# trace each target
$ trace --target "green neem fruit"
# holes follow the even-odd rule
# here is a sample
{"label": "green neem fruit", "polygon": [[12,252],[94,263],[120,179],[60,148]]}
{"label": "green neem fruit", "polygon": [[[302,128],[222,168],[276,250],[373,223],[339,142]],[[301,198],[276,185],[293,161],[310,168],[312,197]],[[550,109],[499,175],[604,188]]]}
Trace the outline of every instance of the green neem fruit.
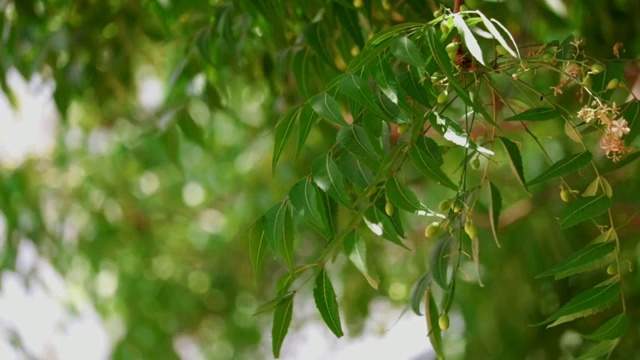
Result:
{"label": "green neem fruit", "polygon": [[450,324],[448,315],[446,314],[448,313],[443,313],[439,318],[438,323],[441,330],[446,330],[448,329]]}
{"label": "green neem fruit", "polygon": [[598,74],[605,70],[604,66],[603,66],[600,64],[595,64],[591,66],[591,71],[589,71],[593,74]]}
{"label": "green neem fruit", "polygon": [[407,124],[403,124],[398,126],[398,134],[402,135],[402,134],[406,133],[409,128],[409,125]]}
{"label": "green neem fruit", "polygon": [[393,216],[394,211],[394,207],[392,203],[389,201],[387,201],[385,205],[385,211],[388,216]]}
{"label": "green neem fruit", "polygon": [[462,204],[461,202],[456,200],[452,204],[452,209],[455,213],[459,213],[460,212],[462,208]]}
{"label": "green neem fruit", "polygon": [[432,223],[426,227],[425,232],[425,237],[430,238],[432,238],[436,236],[440,231],[440,225],[438,222],[434,222]]}
{"label": "green neem fruit", "polygon": [[433,14],[434,18],[438,18],[438,17],[442,16],[442,12],[440,10],[436,10]]}
{"label": "green neem fruit", "polygon": [[457,42],[450,42],[446,47],[446,51],[449,53],[453,53],[457,52],[457,51],[459,47],[459,43]]}
{"label": "green neem fruit", "polygon": [[480,162],[479,158],[476,157],[476,158],[472,160],[471,165],[472,169],[477,170],[480,168]]}
{"label": "green neem fruit", "polygon": [[593,81],[589,75],[586,75],[583,79],[583,83],[586,88],[591,89],[593,85]]}
{"label": "green neem fruit", "polygon": [[477,238],[478,231],[477,228],[471,219],[467,219],[464,225],[464,229],[466,233],[472,240]]}
{"label": "green neem fruit", "polygon": [[437,103],[439,104],[443,104],[447,101],[448,97],[448,92],[445,90],[439,94],[437,98]]}
{"label": "green neem fruit", "polygon": [[618,267],[616,263],[612,263],[607,267],[606,271],[608,275],[614,275],[618,273]]}
{"label": "green neem fruit", "polygon": [[571,195],[569,190],[564,189],[560,191],[560,196],[563,202],[569,202],[571,199]]}
{"label": "green neem fruit", "polygon": [[612,90],[618,87],[619,83],[619,80],[617,79],[613,79],[609,81],[606,88],[609,90]]}
{"label": "green neem fruit", "polygon": [[451,200],[449,199],[445,199],[439,203],[439,211],[443,213],[448,212],[451,208]]}
{"label": "green neem fruit", "polygon": [[459,9],[460,9],[460,12],[467,11],[470,9],[465,5],[463,5],[465,4],[461,5]]}
{"label": "green neem fruit", "polygon": [[445,36],[450,32],[450,28],[446,20],[445,20],[440,23],[440,28],[442,32]]}
{"label": "green neem fruit", "polygon": [[510,54],[509,53],[502,45],[496,45],[496,51],[498,54],[506,56]]}

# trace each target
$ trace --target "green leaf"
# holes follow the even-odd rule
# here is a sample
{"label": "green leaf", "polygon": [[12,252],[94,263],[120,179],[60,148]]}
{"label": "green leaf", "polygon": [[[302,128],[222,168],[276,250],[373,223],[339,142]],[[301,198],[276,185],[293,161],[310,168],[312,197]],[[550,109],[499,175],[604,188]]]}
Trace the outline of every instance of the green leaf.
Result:
{"label": "green leaf", "polygon": [[502,198],[498,187],[491,182],[489,182],[490,196],[489,212],[490,224],[493,235],[496,243],[499,248],[500,246],[497,233],[500,213],[502,208]]}
{"label": "green leaf", "polygon": [[433,280],[443,289],[448,289],[449,285],[448,272],[452,241],[451,235],[447,233],[441,236],[437,242],[433,247],[431,251],[429,263],[429,268],[431,272]]}
{"label": "green leaf", "polygon": [[472,149],[486,155],[493,156],[494,152],[479,145],[470,139],[469,135],[465,132],[459,124],[444,115],[434,112],[429,115],[429,120],[433,127],[447,140],[459,146]]}
{"label": "green leaf", "polygon": [[[481,18],[483,23],[487,29],[491,34],[509,54],[514,58],[519,59],[519,55],[514,52],[509,45],[502,36],[498,30],[484,14],[479,11],[475,11]],[[514,46],[517,51],[517,46],[514,42]]]}
{"label": "green leaf", "polygon": [[360,125],[350,125],[339,130],[337,136],[337,142],[343,147],[351,153],[359,157],[378,161],[380,158],[376,152],[365,130]]}
{"label": "green leaf", "polygon": [[292,296],[293,296],[294,292],[282,292],[284,293],[278,295],[277,297],[258,307],[252,316],[256,316],[270,311],[277,307],[279,305],[286,301]]}
{"label": "green leaf", "polygon": [[444,359],[443,345],[442,340],[441,330],[438,323],[440,314],[435,300],[431,291],[431,287],[428,287],[426,291],[426,314],[428,330],[428,336],[432,346],[437,355],[438,359]]}
{"label": "green leaf", "polygon": [[367,167],[360,161],[350,154],[345,152],[338,160],[338,166],[341,171],[350,181],[364,189],[368,187],[375,179],[375,177],[371,170]]}
{"label": "green leaf", "polygon": [[249,238],[250,258],[253,270],[255,282],[258,282],[267,245],[265,226],[263,218],[259,218],[249,229]]}
{"label": "green leaf", "polygon": [[505,119],[505,121],[542,121],[554,119],[560,117],[560,113],[556,109],[548,107],[542,107],[538,108],[533,108]]}
{"label": "green leaf", "polygon": [[561,213],[559,222],[561,229],[566,229],[576,225],[579,223],[592,218],[601,214],[608,210],[612,205],[612,199],[604,195],[598,197],[594,196],[588,197],[583,197],[575,200]]}
{"label": "green leaf", "polygon": [[186,137],[190,140],[198,144],[203,147],[205,146],[203,131],[195,122],[187,112],[181,116],[178,117],[177,123],[180,128]]}
{"label": "green leaf", "polygon": [[469,27],[465,22],[461,15],[456,13],[453,17],[454,24],[458,30],[458,33],[461,34],[467,48],[471,54],[477,61],[483,65],[485,65],[484,58],[483,60],[482,50],[474,36]]}
{"label": "green leaf", "polygon": [[179,168],[182,168],[180,160],[180,150],[181,140],[178,128],[175,124],[169,124],[165,132],[163,137],[163,141],[168,158]]}
{"label": "green leaf", "polygon": [[312,168],[313,178],[318,187],[329,194],[333,198],[347,207],[352,208],[345,185],[343,176],[338,167],[335,163],[328,155],[324,155],[313,162]]}
{"label": "green leaf", "polygon": [[421,173],[440,184],[453,190],[458,190],[458,188],[440,168],[437,162],[431,157],[415,146],[414,146],[409,149],[409,154],[412,162]]}
{"label": "green leaf", "polygon": [[391,218],[375,206],[370,206],[365,212],[365,222],[367,226],[375,235],[380,236],[387,240],[408,250],[408,248],[402,243],[402,239],[395,227]]}
{"label": "green leaf", "polygon": [[[427,288],[431,283],[431,277],[429,272],[427,271],[417,280],[412,289],[410,297],[410,301],[412,309],[417,316],[421,316],[420,306],[423,298],[424,298]],[[429,309],[424,309],[427,311]]]}
{"label": "green leaf", "polygon": [[583,335],[585,338],[593,340],[613,340],[621,337],[627,332],[628,326],[628,321],[626,315],[622,313],[610,319],[593,332],[591,334]]}
{"label": "green leaf", "polygon": [[211,30],[212,30],[211,26],[208,26],[200,32],[196,40],[196,46],[201,55],[207,64],[211,65],[215,65],[211,57]]}
{"label": "green leaf", "polygon": [[597,343],[592,346],[579,357],[575,360],[585,360],[598,358],[602,356],[610,354],[615,348],[618,344],[620,340],[613,340],[611,341],[605,341]]}
{"label": "green leaf", "polygon": [[552,324],[546,327],[550,327],[571,321],[577,318],[584,317],[603,311],[610,306],[619,298],[620,292],[620,284],[617,282],[608,285],[595,287],[580,294],[575,297],[553,314],[538,325],[546,324],[552,322]]}
{"label": "green leaf", "polygon": [[314,111],[320,116],[336,124],[343,126],[347,126],[348,124],[344,119],[339,109],[338,104],[335,100],[325,92],[323,92],[315,96],[309,100],[309,102]]}
{"label": "green leaf", "polygon": [[378,56],[375,61],[373,68],[373,76],[376,83],[381,92],[389,98],[393,103],[398,104],[398,80],[395,75],[391,66],[384,56]]}
{"label": "green leaf", "polygon": [[288,201],[284,201],[279,204],[271,208],[264,216],[264,220],[267,244],[282,258],[288,267],[290,272],[294,273],[294,258],[293,243],[294,239],[293,220]]}
{"label": "green leaf", "polygon": [[597,243],[591,244],[565,258],[561,263],[535,277],[538,278],[549,276],[553,276],[558,280],[575,274],[592,270],[605,265],[611,262],[610,256],[615,249],[615,242],[611,241]]}
{"label": "green leaf", "polygon": [[310,83],[308,74],[312,71],[311,69],[309,53],[306,48],[302,48],[294,53],[292,60],[292,71],[297,85],[301,95],[305,99],[310,99],[312,92],[310,88]]}
{"label": "green leaf", "polygon": [[360,49],[364,48],[364,39],[358,17],[358,13],[356,10],[352,9],[336,4],[334,4],[334,10],[338,20],[340,24],[344,27],[346,31]]}
{"label": "green leaf", "polygon": [[[493,22],[501,28],[509,37],[517,54],[516,58],[520,60],[520,54],[518,49],[518,45],[515,40],[513,36],[507,28],[501,23],[495,19],[492,18],[491,21]],[[510,49],[507,47],[505,47],[505,49]]]}
{"label": "green leaf", "polygon": [[274,173],[279,158],[283,151],[287,141],[293,130],[295,122],[297,119],[300,112],[300,107],[296,107],[291,109],[284,114],[280,119],[276,125],[274,139],[274,147],[272,161],[272,170]]}
{"label": "green leaf", "polygon": [[296,153],[296,157],[299,155],[310,133],[317,118],[317,115],[309,105],[310,104],[305,104],[300,111],[298,118],[299,120],[299,134],[297,148]]}
{"label": "green leaf", "polygon": [[626,144],[631,144],[637,137],[640,132],[640,101],[635,100],[623,111],[622,117],[627,120],[630,131],[624,138]]}
{"label": "green leaf", "polygon": [[524,175],[521,155],[518,147],[515,143],[508,139],[501,137],[497,137],[502,143],[508,156],[511,168],[513,172],[518,180],[526,189],[527,186]]}
{"label": "green leaf", "polygon": [[376,45],[381,43],[386,40],[394,37],[406,31],[414,30],[423,26],[425,24],[414,22],[408,22],[392,26],[377,33],[369,40],[368,44]]}
{"label": "green leaf", "polygon": [[326,34],[323,34],[322,27],[320,22],[312,22],[305,28],[303,36],[306,42],[318,55],[321,59],[331,67],[335,69],[335,65],[330,55],[329,56],[329,51],[326,45],[327,43],[327,38]]}
{"label": "green leaf", "polygon": [[426,207],[420,202],[412,191],[404,185],[399,182],[395,176],[388,179],[385,185],[386,195],[393,205],[401,209],[414,213],[420,211],[426,210]]}
{"label": "green leaf", "polygon": [[560,160],[555,163],[544,172],[537,177],[527,183],[527,186],[530,186],[545,182],[555,178],[569,174],[585,166],[591,161],[592,157],[591,153],[587,151],[572,155],[571,155]]}
{"label": "green leaf", "polygon": [[302,211],[305,217],[314,225],[320,229],[326,238],[331,238],[332,234],[328,224],[328,220],[326,216],[324,203],[318,189],[311,178],[306,178],[294,184],[289,193],[289,198],[293,206],[300,211]]}
{"label": "green leaf", "polygon": [[366,81],[353,73],[346,73],[342,79],[338,83],[338,88],[343,94],[357,102],[381,118],[385,118],[376,103],[373,92]]}
{"label": "green leaf", "polygon": [[631,163],[640,158],[640,151],[635,151],[624,156],[621,160],[617,162],[613,162],[607,159],[607,163],[599,174],[603,175],[618,169],[627,165]]}
{"label": "green leaf", "polygon": [[272,335],[272,348],[274,357],[279,358],[282,345],[288,331],[292,317],[293,309],[293,293],[291,293],[275,308],[273,320]]}
{"label": "green leaf", "polygon": [[430,138],[425,136],[421,136],[416,140],[415,145],[429,156],[436,161],[436,162],[440,167],[444,163],[442,157],[441,151],[439,146],[434,140]]}
{"label": "green leaf", "polygon": [[423,105],[427,107],[431,107],[429,91],[432,87],[430,81],[421,81],[420,77],[412,71],[408,71],[400,74],[399,79],[401,87],[412,99]]}
{"label": "green leaf", "polygon": [[334,289],[325,269],[323,267],[318,274],[315,281],[315,287],[313,293],[316,306],[329,329],[339,338],[344,336],[341,324],[336,297]]}
{"label": "green leaf", "polygon": [[365,243],[358,233],[356,229],[355,229],[346,234],[344,240],[344,249],[349,259],[354,265],[363,275],[371,287],[378,290],[378,281],[371,276],[368,269],[367,262],[366,247]]}
{"label": "green leaf", "polygon": [[426,65],[421,53],[419,49],[415,43],[410,39],[406,35],[401,37],[397,38],[391,43],[391,51],[395,57],[401,61],[406,63],[418,67],[423,67]]}

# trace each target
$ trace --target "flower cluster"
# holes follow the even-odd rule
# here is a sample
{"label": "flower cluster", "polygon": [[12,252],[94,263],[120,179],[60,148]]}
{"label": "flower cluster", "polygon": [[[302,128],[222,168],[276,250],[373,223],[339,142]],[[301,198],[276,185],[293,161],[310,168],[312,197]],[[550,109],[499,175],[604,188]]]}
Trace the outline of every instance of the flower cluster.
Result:
{"label": "flower cluster", "polygon": [[610,108],[608,105],[594,101],[591,105],[591,107],[585,106],[578,112],[577,117],[583,120],[587,123],[595,122],[603,126],[605,130],[605,134],[601,141],[600,146],[605,152],[608,157],[614,161],[619,161],[624,154],[629,150],[622,139],[622,137],[631,131],[626,120],[622,118],[618,118],[620,114],[614,102]]}

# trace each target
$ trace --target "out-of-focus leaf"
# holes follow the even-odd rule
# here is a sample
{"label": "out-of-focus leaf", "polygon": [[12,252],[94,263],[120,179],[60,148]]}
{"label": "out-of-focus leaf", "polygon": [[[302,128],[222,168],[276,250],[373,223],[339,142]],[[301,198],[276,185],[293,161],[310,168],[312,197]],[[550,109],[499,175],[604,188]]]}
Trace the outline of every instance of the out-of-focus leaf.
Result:
{"label": "out-of-focus leaf", "polygon": [[344,336],[341,324],[336,297],[334,289],[325,269],[321,268],[315,280],[315,287],[313,293],[316,306],[329,329],[339,338]]}
{"label": "out-of-focus leaf", "polygon": [[422,174],[430,178],[440,184],[453,190],[457,190],[458,188],[440,168],[437,162],[432,158],[414,145],[409,151],[411,161]]}
{"label": "out-of-focus leaf", "polygon": [[426,207],[420,202],[412,191],[404,185],[399,182],[397,178],[394,176],[389,178],[385,185],[386,194],[388,198],[392,203],[392,204],[401,209],[414,213],[422,210],[426,210]]}
{"label": "out-of-focus leaf", "polygon": [[259,218],[249,229],[249,237],[250,257],[255,281],[258,282],[267,245],[266,234],[263,218]]}
{"label": "out-of-focus leaf", "polygon": [[211,28],[212,27],[208,26],[199,33],[196,40],[196,46],[201,55],[206,62],[211,65],[214,65],[213,61],[211,57]]}
{"label": "out-of-focus leaf", "polygon": [[294,292],[284,292],[273,299],[262,305],[258,307],[253,315],[255,316],[268,312],[272,310],[284,302],[289,300],[289,298],[293,296]]}
{"label": "out-of-focus leaf", "polygon": [[562,229],[566,229],[576,225],[579,223],[592,218],[601,214],[608,210],[612,205],[612,199],[606,196],[591,196],[589,197],[584,197],[577,199],[569,204],[569,206],[561,213],[559,223]]}
{"label": "out-of-focus leaf", "polygon": [[304,31],[304,38],[306,42],[316,53],[323,61],[333,68],[335,68],[335,65],[330,55],[329,56],[329,51],[326,45],[327,44],[326,39],[327,38],[326,34],[323,34],[321,22],[317,21],[311,23],[307,25]]}
{"label": "out-of-focus leaf", "polygon": [[431,272],[433,280],[443,289],[448,289],[449,285],[448,272],[452,240],[451,235],[447,233],[447,234],[441,236],[433,247],[431,251],[429,263],[429,268]]}
{"label": "out-of-focus leaf", "polygon": [[619,340],[613,340],[611,341],[605,341],[597,343],[592,346],[579,357],[575,360],[582,360],[595,359],[611,353],[619,343]]}
{"label": "out-of-focus leaf", "polygon": [[292,293],[287,297],[275,308],[273,320],[272,333],[272,348],[274,357],[279,358],[282,345],[288,331],[292,317],[293,309],[293,300],[294,294]]}
{"label": "out-of-focus leaf", "polygon": [[471,54],[477,61],[483,65],[485,64],[483,57],[482,50],[469,27],[464,20],[461,15],[456,13],[453,17],[454,24],[458,30],[458,33],[461,34],[465,44],[467,48]]}
{"label": "out-of-focus leaf", "polygon": [[591,161],[592,157],[591,153],[587,151],[569,156],[558,161],[537,177],[527,183],[527,186],[530,186],[545,182],[555,178],[569,174],[585,166]]}
{"label": "out-of-focus leaf", "polygon": [[542,121],[554,119],[559,117],[560,113],[556,109],[548,107],[542,107],[538,108],[533,108],[505,119],[505,121]]}
{"label": "out-of-focus leaf", "polygon": [[592,270],[610,263],[612,259],[609,255],[612,255],[615,248],[615,242],[611,241],[597,243],[591,244],[565,258],[561,263],[535,277],[538,278],[549,276],[553,276],[558,280],[575,274]]}
{"label": "out-of-focus leaf", "polygon": [[297,85],[301,95],[305,99],[309,99],[311,95],[309,75],[310,71],[311,71],[309,54],[307,48],[302,48],[294,53],[292,60],[292,71]]}
{"label": "out-of-focus leaf", "polygon": [[361,238],[356,229],[354,229],[347,234],[344,239],[344,249],[349,259],[354,265],[363,275],[371,287],[378,290],[378,281],[373,278],[368,269],[366,247],[364,240]]}
{"label": "out-of-focus leaf", "polygon": [[[431,282],[431,274],[427,271],[417,280],[412,289],[410,297],[410,301],[412,309],[414,313],[420,316],[422,315],[420,308],[421,303],[427,289]],[[428,309],[424,310],[428,312]]]}
{"label": "out-of-focus leaf", "polygon": [[289,110],[282,116],[276,125],[274,139],[274,147],[272,161],[272,171],[276,172],[275,170],[278,160],[282,153],[286,144],[288,139],[293,131],[294,125],[297,119],[300,112],[300,107],[296,107]]}
{"label": "out-of-focus leaf", "polygon": [[315,96],[309,100],[309,102],[314,111],[320,116],[332,122],[341,126],[347,126],[348,124],[344,119],[340,111],[337,103],[333,97],[329,96],[325,91]]}
{"label": "out-of-focus leaf", "polygon": [[617,282],[608,285],[595,287],[580,294],[575,297],[553,314],[538,325],[541,325],[553,322],[549,327],[555,326],[567,322],[571,321],[577,318],[584,317],[600,312],[612,305],[619,296],[620,292],[620,284]]}
{"label": "out-of-focus leaf", "polygon": [[593,332],[589,334],[583,336],[588,339],[595,340],[613,340],[622,337],[626,332],[628,328],[628,321],[626,315],[622,313],[610,319]]}
{"label": "out-of-focus leaf", "polygon": [[335,163],[327,154],[315,160],[312,166],[313,179],[320,189],[332,196],[336,200],[349,208],[353,207],[350,202],[348,193],[346,189],[343,176],[338,167]]}
{"label": "out-of-focus leaf", "polygon": [[426,312],[428,331],[428,336],[432,346],[437,355],[438,359],[444,359],[443,345],[442,340],[441,330],[438,323],[440,314],[434,297],[431,290],[431,287],[428,287],[426,291]]}
{"label": "out-of-focus leaf", "polygon": [[365,222],[368,227],[374,234],[392,242],[408,250],[408,248],[402,243],[401,238],[396,229],[391,218],[375,206],[370,206],[365,212]]}
{"label": "out-of-focus leaf", "polygon": [[366,81],[353,73],[347,73],[338,83],[338,89],[344,94],[357,102],[378,116],[384,119],[384,116],[376,103],[373,92]]}
{"label": "out-of-focus leaf", "polygon": [[627,165],[637,160],[640,156],[640,151],[636,151],[626,155],[620,161],[616,162],[608,161],[607,165],[605,165],[600,173],[601,175],[609,173]]}
{"label": "out-of-focus leaf", "polygon": [[410,65],[418,67],[423,67],[426,65],[423,57],[417,45],[410,39],[406,36],[396,38],[391,45],[391,51],[397,59]]}
{"label": "out-of-focus leaf", "polygon": [[195,122],[187,112],[178,117],[177,123],[180,128],[187,138],[203,147],[205,146],[203,131]]}
{"label": "out-of-focus leaf", "polygon": [[337,142],[351,153],[359,157],[379,161],[379,156],[374,149],[365,130],[360,125],[351,125],[341,128],[337,135]]}
{"label": "out-of-focus leaf", "polygon": [[358,17],[358,13],[356,10],[339,5],[336,4],[334,7],[334,11],[340,23],[344,28],[360,49],[362,49],[364,45],[364,39],[362,33],[362,28],[359,23]]}
{"label": "out-of-focus leaf", "polygon": [[296,153],[296,157],[299,155],[310,133],[317,118],[317,115],[309,105],[310,104],[305,104],[301,109],[298,117],[299,121],[299,134],[297,148]]}
{"label": "out-of-focus leaf", "polygon": [[180,150],[181,140],[179,130],[175,124],[170,124],[167,128],[164,134],[163,139],[168,158],[179,168],[182,167],[180,159]]}
{"label": "out-of-focus leaf", "polygon": [[490,224],[495,241],[497,246],[500,247],[497,233],[500,213],[502,208],[502,198],[498,187],[491,182],[489,182],[490,195],[489,214],[490,220]]}
{"label": "out-of-focus leaf", "polygon": [[527,189],[527,184],[525,180],[521,156],[520,151],[517,145],[509,139],[501,137],[497,137],[502,143],[508,156],[511,168],[516,177],[521,184]]}
{"label": "out-of-focus leaf", "polygon": [[624,138],[625,144],[631,144],[637,137],[640,132],[640,101],[634,101],[626,108],[622,114],[622,116],[628,123],[630,131]]}

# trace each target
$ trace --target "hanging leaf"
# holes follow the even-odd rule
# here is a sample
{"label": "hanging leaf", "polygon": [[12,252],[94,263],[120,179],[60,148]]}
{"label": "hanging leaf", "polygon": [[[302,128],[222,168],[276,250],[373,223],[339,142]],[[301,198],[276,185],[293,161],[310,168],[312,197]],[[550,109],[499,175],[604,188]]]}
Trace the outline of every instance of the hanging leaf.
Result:
{"label": "hanging leaf", "polygon": [[[491,34],[509,54],[514,58],[519,59],[519,55],[514,52],[506,41],[497,29],[485,15],[479,11],[476,11],[476,14],[478,14],[482,20],[483,23],[487,29]],[[517,45],[514,44],[516,48],[517,50]]]}
{"label": "hanging leaf", "polygon": [[585,166],[591,161],[592,157],[591,153],[587,151],[572,155],[571,155],[562,159],[555,163],[544,172],[537,177],[527,183],[527,186],[530,186],[545,182],[555,178],[569,174]]}
{"label": "hanging leaf", "polygon": [[500,213],[502,208],[502,198],[499,189],[491,182],[489,182],[490,196],[489,212],[490,222],[491,229],[497,246],[500,247],[497,233]]}
{"label": "hanging leaf", "polygon": [[335,65],[330,55],[329,56],[329,51],[326,45],[327,44],[326,40],[327,38],[326,34],[323,34],[322,27],[320,22],[312,22],[305,28],[304,33],[304,38],[306,42],[316,53],[321,59],[331,67],[335,69]]}
{"label": "hanging leaf", "polygon": [[299,122],[299,134],[297,147],[296,154],[296,158],[299,155],[310,133],[317,118],[317,115],[309,105],[310,104],[306,104],[302,106],[302,107],[298,116]]}
{"label": "hanging leaf", "polygon": [[[431,277],[429,272],[427,271],[417,280],[412,289],[410,297],[410,301],[412,309],[418,316],[422,315],[420,308],[421,303],[427,289],[431,282]],[[429,311],[426,308],[425,311]]]}
{"label": "hanging leaf", "polygon": [[438,359],[444,359],[443,345],[442,340],[441,330],[438,323],[440,315],[437,305],[432,293],[431,287],[428,287],[426,291],[426,314],[428,330],[428,336],[432,346],[437,355]]}
{"label": "hanging leaf", "polygon": [[373,68],[373,74],[376,84],[382,93],[388,97],[393,103],[398,104],[398,81],[389,62],[382,56],[378,56],[375,61]]}
{"label": "hanging leaf", "polygon": [[575,360],[583,360],[594,359],[610,354],[615,348],[618,344],[620,340],[614,340],[610,341],[606,341],[595,344],[592,346],[579,357]]}
{"label": "hanging leaf", "polygon": [[601,214],[608,210],[612,205],[612,199],[606,196],[591,196],[589,197],[583,197],[575,200],[561,213],[559,222],[561,229],[566,229],[576,225],[579,223],[592,218]]}
{"label": "hanging leaf", "polygon": [[255,282],[258,282],[267,245],[265,228],[263,218],[259,218],[248,230],[249,236],[250,258],[253,270]]}
{"label": "hanging leaf", "polygon": [[617,162],[613,162],[607,159],[607,164],[605,165],[600,173],[602,175],[609,173],[629,164],[637,160],[640,156],[640,151],[635,151],[624,156],[621,160]]}
{"label": "hanging leaf", "polygon": [[533,108],[505,119],[505,121],[542,121],[554,119],[560,117],[560,113],[556,109],[548,107],[542,107],[538,108]]}
{"label": "hanging leaf", "polygon": [[414,213],[422,210],[426,210],[426,207],[420,202],[412,191],[404,185],[399,182],[396,177],[390,177],[385,186],[386,194],[389,200],[397,207],[406,211]]}
{"label": "hanging leaf", "polygon": [[359,23],[358,14],[356,10],[343,6],[334,3],[334,12],[339,22],[344,28],[349,35],[361,50],[364,46],[364,38],[362,34],[362,28]]}
{"label": "hanging leaf", "polygon": [[397,38],[391,43],[391,51],[397,59],[410,65],[418,67],[425,67],[425,62],[419,49],[415,43],[412,40],[405,36]]}
{"label": "hanging leaf", "polygon": [[[500,27],[503,31],[505,33],[508,35],[512,43],[516,53],[517,53],[517,57],[516,58],[520,59],[520,54],[518,48],[518,46],[513,36],[505,26],[501,23],[495,19],[492,18],[491,21]],[[505,49],[507,48],[506,46]]]}
{"label": "hanging leaf", "polygon": [[343,94],[359,103],[380,118],[384,118],[384,114],[382,113],[375,100],[373,92],[366,81],[353,73],[346,73],[344,77],[338,83],[338,88]]}
{"label": "hanging leaf", "polygon": [[449,285],[448,272],[452,242],[452,238],[450,234],[446,234],[441,236],[437,242],[433,247],[431,251],[429,263],[429,268],[431,272],[433,280],[443,289],[448,289]]}
{"label": "hanging leaf", "polygon": [[527,185],[525,180],[522,162],[522,158],[518,147],[515,143],[508,139],[501,137],[497,137],[502,143],[508,156],[511,168],[516,177],[521,184],[527,189]]}
{"label": "hanging leaf", "polygon": [[284,201],[279,204],[271,208],[264,216],[264,220],[267,244],[279,255],[288,267],[290,272],[294,273],[294,253],[293,249],[294,235],[292,214],[287,201]]}
{"label": "hanging leaf", "polygon": [[596,269],[611,262],[611,256],[615,249],[615,242],[611,241],[589,244],[582,249],[566,257],[561,263],[535,277],[538,278],[549,276],[554,276],[556,280],[562,279],[572,275]]}
{"label": "hanging leaf", "polygon": [[338,305],[334,289],[325,269],[322,267],[316,278],[315,283],[315,287],[313,293],[316,306],[329,329],[339,338],[344,335],[341,327],[341,323],[338,309]]}
{"label": "hanging leaf", "polygon": [[617,282],[608,285],[595,287],[580,294],[575,297],[553,314],[538,325],[546,324],[553,322],[549,327],[555,326],[567,322],[571,321],[577,318],[584,317],[603,311],[610,306],[619,298],[620,292],[620,284]]}
{"label": "hanging leaf", "polygon": [[429,120],[435,130],[442,134],[445,139],[459,146],[471,149],[483,154],[490,156],[494,155],[493,151],[478,145],[477,143],[473,141],[460,125],[448,117],[436,112],[432,112],[429,117]]}
{"label": "hanging leaf", "polygon": [[453,15],[453,20],[459,34],[461,34],[465,44],[467,48],[471,54],[477,61],[483,65],[485,65],[484,58],[483,60],[482,50],[474,36],[469,27],[465,22],[461,15],[457,13]]}
{"label": "hanging leaf", "polygon": [[365,243],[358,233],[356,229],[354,229],[347,234],[344,239],[344,249],[349,259],[354,265],[363,275],[371,287],[378,290],[378,281],[371,276],[368,269],[367,262],[366,248]]}
{"label": "hanging leaf", "polygon": [[627,332],[628,326],[628,321],[626,315],[623,313],[612,318],[599,327],[599,328],[592,333],[587,335],[583,335],[585,338],[593,340],[613,340],[621,337]]}
{"label": "hanging leaf", "polygon": [[320,229],[322,234],[327,238],[331,238],[333,234],[330,231],[328,220],[326,216],[324,203],[318,189],[311,178],[305,178],[293,185],[289,193],[289,198],[293,207],[304,213],[304,217],[310,221],[314,225]]}
{"label": "hanging leaf", "polygon": [[291,134],[294,127],[295,122],[297,119],[300,112],[300,107],[296,107],[291,109],[284,114],[281,118],[276,125],[275,131],[274,142],[274,147],[272,161],[272,171],[275,172],[276,165],[281,154],[288,139]]}
{"label": "hanging leaf", "polygon": [[291,293],[275,308],[273,320],[272,335],[272,348],[274,357],[279,359],[282,344],[287,334],[292,317],[293,307],[293,293]]}
{"label": "hanging leaf", "polygon": [[187,112],[178,117],[177,123],[179,127],[187,138],[200,146],[205,147],[203,128],[201,129]]}
{"label": "hanging leaf", "polygon": [[375,179],[375,177],[371,170],[367,167],[360,161],[350,154],[345,152],[338,160],[338,166],[341,171],[350,181],[364,189],[368,187]]}
{"label": "hanging leaf", "polygon": [[390,217],[380,210],[375,206],[370,206],[365,212],[365,222],[367,226],[374,234],[392,242],[408,250],[408,248],[401,242],[402,238],[398,233]]}
{"label": "hanging leaf", "polygon": [[309,99],[312,94],[309,76],[312,66],[310,63],[311,62],[308,50],[306,48],[302,48],[294,53],[292,60],[292,70],[296,83],[301,95],[305,99]]}
{"label": "hanging leaf", "polygon": [[424,152],[437,162],[436,163],[440,166],[444,163],[439,145],[431,138],[425,136],[421,136],[416,140],[415,144],[418,148]]}
{"label": "hanging leaf", "polygon": [[339,109],[338,104],[335,100],[325,92],[323,92],[315,96],[309,100],[309,102],[314,111],[320,116],[338,125],[343,126],[347,126],[348,124],[344,119]]}
{"label": "hanging leaf", "polygon": [[429,81],[421,81],[420,77],[412,71],[407,71],[399,75],[399,79],[401,87],[406,93],[409,96],[414,100],[423,105],[427,107],[431,107],[430,97],[429,92],[432,86]]}
{"label": "hanging leaf", "polygon": [[284,292],[278,295],[277,297],[258,307],[253,315],[256,316],[264,313],[269,312],[274,309],[279,305],[288,300],[292,295],[293,297],[294,292]]}
{"label": "hanging leaf", "polygon": [[313,162],[312,168],[313,178],[318,187],[329,194],[336,200],[349,208],[351,208],[349,197],[344,182],[343,176],[338,167],[335,163],[328,155],[324,155]]}
{"label": "hanging leaf", "polygon": [[350,125],[339,130],[337,136],[337,142],[343,147],[351,153],[359,157],[372,160],[379,161],[380,158],[378,154],[374,149],[365,129],[358,125]]}
{"label": "hanging leaf", "polygon": [[414,146],[409,149],[409,154],[412,162],[421,173],[440,184],[453,190],[457,190],[458,188],[440,168],[437,162],[432,158],[417,147]]}

